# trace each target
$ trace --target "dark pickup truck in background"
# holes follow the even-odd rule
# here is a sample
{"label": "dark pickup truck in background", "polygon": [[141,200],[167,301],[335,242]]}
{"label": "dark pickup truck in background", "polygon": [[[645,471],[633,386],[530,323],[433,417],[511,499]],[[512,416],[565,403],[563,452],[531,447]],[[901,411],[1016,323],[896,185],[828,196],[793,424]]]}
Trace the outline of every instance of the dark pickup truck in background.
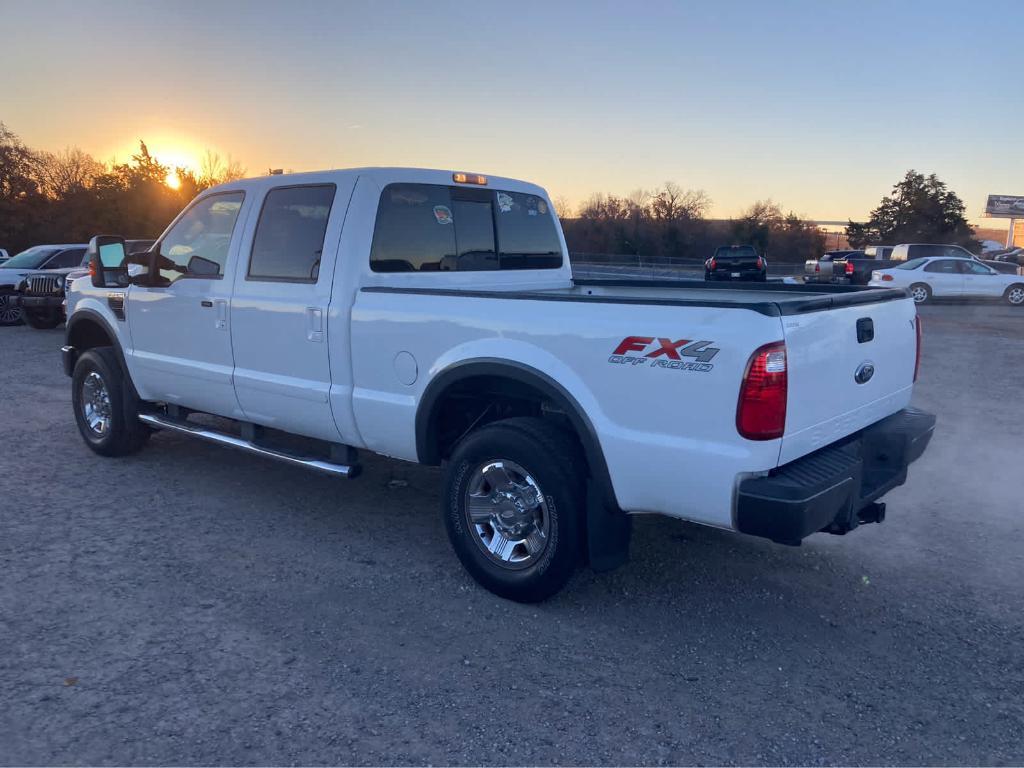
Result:
{"label": "dark pickup truck in background", "polygon": [[719,246],[712,257],[705,262],[705,280],[767,281],[767,260],[759,254],[755,247],[751,245]]}

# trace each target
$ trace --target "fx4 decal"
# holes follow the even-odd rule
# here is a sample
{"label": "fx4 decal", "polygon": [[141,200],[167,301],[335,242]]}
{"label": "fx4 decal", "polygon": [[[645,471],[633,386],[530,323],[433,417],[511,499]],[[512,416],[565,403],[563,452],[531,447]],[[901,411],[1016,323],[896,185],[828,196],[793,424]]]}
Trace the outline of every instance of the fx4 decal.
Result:
{"label": "fx4 decal", "polygon": [[622,340],[607,361],[612,364],[635,366],[643,366],[687,371],[708,372],[714,368],[710,361],[721,351],[712,345],[713,341],[684,339],[674,340],[669,338],[630,336]]}

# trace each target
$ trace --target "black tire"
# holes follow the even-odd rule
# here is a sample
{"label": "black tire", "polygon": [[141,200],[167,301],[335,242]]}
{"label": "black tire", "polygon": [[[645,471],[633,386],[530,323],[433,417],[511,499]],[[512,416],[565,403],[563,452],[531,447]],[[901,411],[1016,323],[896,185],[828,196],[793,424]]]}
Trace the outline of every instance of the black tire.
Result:
{"label": "black tire", "polygon": [[[78,359],[74,368],[72,380],[72,395],[75,417],[80,433],[88,446],[98,454],[110,457],[124,456],[139,451],[148,439],[150,432],[138,419],[138,401],[113,349],[109,347],[98,347],[86,351]],[[87,379],[94,389],[92,375],[98,376],[106,394],[107,402],[103,411],[107,420],[103,429],[98,429],[90,426],[85,406],[87,398],[92,401],[85,391]]]}
{"label": "black tire", "polygon": [[0,326],[14,326],[22,323],[23,312],[19,309],[11,306],[10,302],[15,295],[9,291],[0,291]]}
{"label": "black tire", "polygon": [[1009,305],[1017,307],[1024,306],[1024,283],[1015,283],[1008,287],[1004,293],[1004,299]]}
{"label": "black tire", "polygon": [[[496,422],[471,433],[458,444],[446,469],[442,507],[447,534],[459,560],[479,584],[499,596],[519,602],[530,603],[545,600],[564,587],[581,561],[585,531],[585,459],[574,435],[543,418],[516,417]],[[468,503],[471,481],[480,476],[477,471],[489,462],[512,462],[526,471],[539,487],[543,499],[535,508],[542,509],[548,531],[543,550],[527,557],[525,564],[499,564],[496,557],[489,555],[479,527],[469,521]]]}
{"label": "black tire", "polygon": [[[922,304],[929,303],[932,299],[932,292],[929,286],[923,283],[915,283],[910,286],[909,291],[916,304]],[[917,298],[922,295],[922,288],[923,290],[923,298]],[[916,292],[918,295],[914,296]]]}
{"label": "black tire", "polygon": [[27,309],[22,309],[22,318],[26,324],[35,329],[52,329],[57,327],[62,321],[60,317],[54,312],[39,312]]}

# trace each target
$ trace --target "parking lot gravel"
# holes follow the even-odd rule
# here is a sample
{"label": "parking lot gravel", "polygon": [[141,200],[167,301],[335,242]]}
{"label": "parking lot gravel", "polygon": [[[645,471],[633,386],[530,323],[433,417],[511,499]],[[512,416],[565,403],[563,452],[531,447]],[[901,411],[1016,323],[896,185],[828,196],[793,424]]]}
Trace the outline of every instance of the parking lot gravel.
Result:
{"label": "parking lot gravel", "polygon": [[1024,764],[1024,453],[1024,312],[1000,306],[922,307],[926,343],[915,403],[940,417],[936,437],[904,486],[888,494],[888,520],[841,537],[816,535],[798,549],[663,518],[637,517],[630,563],[609,575],[582,571],[558,597],[535,607],[504,602],[474,585],[450,551],[440,519],[438,470],[368,455],[360,480],[337,480],[170,434],[156,434],[142,453],[120,461],[96,457],[80,441],[70,409],[69,383],[60,370],[61,331],[0,328],[0,763],[11,764],[894,764]]}

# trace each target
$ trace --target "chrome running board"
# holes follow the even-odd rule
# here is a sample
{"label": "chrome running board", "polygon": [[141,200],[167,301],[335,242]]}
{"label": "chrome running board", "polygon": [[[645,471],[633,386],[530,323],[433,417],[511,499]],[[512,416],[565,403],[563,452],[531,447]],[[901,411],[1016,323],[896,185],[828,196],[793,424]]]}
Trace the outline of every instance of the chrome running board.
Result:
{"label": "chrome running board", "polygon": [[359,464],[347,465],[295,455],[260,446],[251,441],[196,425],[174,420],[158,414],[144,413],[139,415],[140,421],[150,426],[182,433],[213,443],[231,447],[276,460],[325,473],[330,475],[351,478],[359,474],[360,468]]}

